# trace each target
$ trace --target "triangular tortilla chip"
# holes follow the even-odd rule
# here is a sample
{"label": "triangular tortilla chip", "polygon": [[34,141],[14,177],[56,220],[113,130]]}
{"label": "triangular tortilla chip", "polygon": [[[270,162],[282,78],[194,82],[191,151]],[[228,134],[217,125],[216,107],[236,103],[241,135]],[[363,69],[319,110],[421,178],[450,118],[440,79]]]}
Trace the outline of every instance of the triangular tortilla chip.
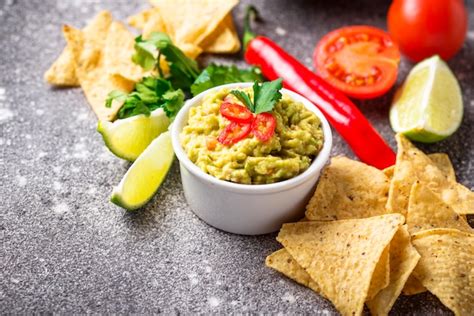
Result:
{"label": "triangular tortilla chip", "polygon": [[457,315],[471,315],[474,310],[474,234],[472,234],[454,229],[434,229],[420,232],[414,235],[412,240],[413,244],[422,257],[413,272],[417,279],[446,306],[450,309]]}
{"label": "triangular tortilla chip", "polygon": [[388,314],[401,292],[407,280],[420,259],[420,256],[411,243],[409,234],[406,225],[402,225],[399,229],[390,243],[390,281],[389,285],[378,293],[373,299],[366,302],[370,310],[372,315],[388,315]]}
{"label": "triangular tortilla chip", "polygon": [[132,60],[132,56],[135,52],[134,45],[134,36],[122,23],[113,21],[108,30],[107,36],[103,50],[103,65],[109,74],[118,74],[127,79],[133,81],[139,81],[146,73],[143,68],[136,64]]}
{"label": "triangular tortilla chip", "polygon": [[129,92],[134,88],[134,82],[127,79],[117,74],[109,74],[107,70],[103,65],[103,58],[101,48],[96,46],[98,42],[97,37],[92,39],[85,37],[82,31],[68,26],[64,26],[64,33],[69,46],[70,46],[77,64],[76,73],[82,88],[87,98],[90,105],[100,120],[106,120],[110,121],[114,119],[121,105],[114,102],[110,108],[105,107],[105,100],[109,92],[113,90],[119,90]]}
{"label": "triangular tortilla chip", "polygon": [[[452,164],[448,155],[444,153],[435,153],[431,154],[428,154],[428,156],[432,161],[445,176],[450,179],[454,181],[456,181],[455,172]],[[386,167],[383,171],[386,176],[390,179],[393,177],[395,166]]]}
{"label": "triangular tortilla chip", "polygon": [[[79,81],[76,72],[77,62],[71,46],[67,44],[62,53],[49,69],[45,73],[44,77],[47,82],[54,85],[63,86],[79,86]],[[109,11],[100,11],[83,30],[83,37],[88,39],[88,41],[93,42],[95,46],[102,46],[105,41],[108,29],[112,21],[112,17]],[[66,35],[63,27],[63,33],[66,39],[67,33]]]}
{"label": "triangular tortilla chip", "polygon": [[443,201],[451,206],[459,214],[470,214],[474,213],[474,193],[465,187],[448,178],[441,172],[427,155],[412,145],[404,135],[397,134],[398,150],[396,168],[390,186],[389,198],[387,202],[387,209],[392,212],[396,212],[406,214],[408,206],[409,193],[414,182],[418,180],[423,184],[428,185],[433,192],[440,196]]}
{"label": "triangular tortilla chip", "polygon": [[388,214],[371,218],[323,222],[304,222],[288,224],[284,224],[277,239],[297,262],[319,286],[323,295],[328,298],[343,315],[361,315],[365,301],[376,265],[385,249],[404,220],[400,214]]}
{"label": "triangular tortilla chip", "polygon": [[283,248],[273,253],[267,257],[265,262],[267,266],[283,274],[289,278],[304,286],[308,287],[319,294],[321,294],[319,287],[316,282],[313,281],[309,275],[291,256],[286,249]]}
{"label": "triangular tortilla chip", "polygon": [[238,0],[150,0],[151,4],[159,10],[163,22],[166,26],[166,31],[176,44],[187,43],[199,46],[216,28],[238,2]]}
{"label": "triangular tortilla chip", "polygon": [[375,168],[360,162],[343,157],[335,157],[331,159],[331,164],[325,168],[320,178],[314,195],[307,206],[306,211],[306,217],[311,220],[330,220],[360,218],[369,217],[388,213],[385,208],[389,187],[389,180],[383,172]]}
{"label": "triangular tortilla chip", "polygon": [[220,54],[235,53],[239,51],[241,47],[239,38],[235,29],[233,19],[231,14],[229,13],[224,19],[209,36],[202,41],[200,45],[203,49],[203,52]]}
{"label": "triangular tortilla chip", "polygon": [[429,229],[436,228],[451,228],[473,233],[474,231],[469,225],[466,220],[459,215],[446,203],[429,189],[418,181],[413,184],[410,195],[407,217],[407,223],[410,234]]}

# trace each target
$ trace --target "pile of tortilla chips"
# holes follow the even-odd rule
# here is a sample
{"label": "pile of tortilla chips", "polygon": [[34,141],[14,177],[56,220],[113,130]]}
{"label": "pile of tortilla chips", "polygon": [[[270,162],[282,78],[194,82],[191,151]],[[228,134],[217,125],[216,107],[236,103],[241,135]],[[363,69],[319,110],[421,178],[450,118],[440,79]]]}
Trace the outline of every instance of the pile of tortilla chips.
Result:
{"label": "pile of tortilla chips", "polygon": [[373,315],[387,315],[401,292],[407,295],[419,293],[428,290],[457,315],[471,315],[474,310],[474,231],[465,220],[465,214],[474,214],[474,193],[455,181],[454,171],[448,156],[444,154],[426,155],[414,146],[403,135],[397,135],[398,149],[396,165],[383,171],[344,157],[335,157],[324,171],[313,196],[306,209],[306,218],[299,222],[284,224],[276,239],[285,247],[268,256],[266,260],[267,265],[330,300],[343,315],[361,315],[365,303]]}
{"label": "pile of tortilla chips", "polygon": [[[67,25],[63,26],[63,32],[67,45],[59,57],[46,72],[44,76],[48,83],[58,86],[81,86],[92,108],[100,120],[114,121],[121,104],[113,103],[111,108],[105,108],[105,101],[108,93],[114,90],[129,92],[134,88],[134,84],[147,74],[141,67],[133,63],[131,59],[134,52],[134,36],[123,23],[114,20],[110,12],[102,11],[84,28],[80,30]],[[152,3],[155,7],[128,18],[130,25],[142,30],[145,37],[155,31],[166,32],[178,47],[191,58],[197,57],[201,52],[224,53],[234,53],[240,49],[240,42],[236,33],[231,14],[232,8],[237,4],[239,0],[208,0],[204,1],[186,0],[153,0]]]}

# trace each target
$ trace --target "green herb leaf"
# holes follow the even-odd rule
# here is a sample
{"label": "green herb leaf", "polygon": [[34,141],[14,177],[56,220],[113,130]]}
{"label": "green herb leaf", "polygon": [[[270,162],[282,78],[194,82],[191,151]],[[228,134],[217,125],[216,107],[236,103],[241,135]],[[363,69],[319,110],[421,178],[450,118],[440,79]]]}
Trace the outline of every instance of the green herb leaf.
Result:
{"label": "green herb leaf", "polygon": [[121,91],[112,91],[106,101],[106,106],[110,106],[113,100],[123,101],[123,104],[118,113],[118,118],[121,119],[141,114],[150,115],[151,111],[162,107],[166,114],[169,118],[173,118],[184,104],[184,93],[180,90],[175,90],[169,81],[161,78],[153,77],[144,77],[140,82],[136,83],[134,91],[127,94]]}
{"label": "green herb leaf", "polygon": [[237,97],[251,112],[254,112],[254,105],[251,100],[249,94],[239,90],[232,90],[230,93]]}
{"label": "green herb leaf", "polygon": [[265,112],[270,112],[273,108],[276,102],[277,102],[281,99],[282,95],[279,91],[282,89],[282,79],[280,78],[270,82],[265,82],[260,84],[256,82],[253,87],[254,95],[254,113],[257,114]]}
{"label": "green herb leaf", "polygon": [[235,65],[229,66],[211,64],[206,68],[204,69],[191,86],[191,91],[194,96],[204,91],[213,87],[229,83],[244,82],[263,81],[263,77],[259,68],[253,67],[246,69],[238,69]]}

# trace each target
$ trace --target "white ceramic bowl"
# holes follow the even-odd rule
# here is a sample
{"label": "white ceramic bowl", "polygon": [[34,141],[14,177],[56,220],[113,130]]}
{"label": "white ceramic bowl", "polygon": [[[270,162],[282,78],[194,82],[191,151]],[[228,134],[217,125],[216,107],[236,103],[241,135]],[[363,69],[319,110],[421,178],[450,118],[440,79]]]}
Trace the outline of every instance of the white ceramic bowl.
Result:
{"label": "white ceramic bowl", "polygon": [[250,185],[234,183],[218,179],[204,172],[190,160],[181,145],[179,134],[187,123],[189,109],[200,104],[203,98],[207,94],[223,88],[233,89],[250,87],[253,83],[237,83],[216,87],[208,90],[187,101],[173,122],[171,129],[172,144],[176,155],[180,163],[180,170],[185,196],[189,205],[196,215],[209,224],[219,229],[236,234],[253,235],[270,233],[279,230],[283,223],[297,220],[303,216],[304,208],[313,192],[317,180],[322,169],[328,161],[332,145],[332,135],[330,127],[325,117],[309,100],[289,90],[282,89],[282,93],[304,104],[306,108],[316,114],[321,120],[324,136],[323,148],[307,170],[293,178],[272,184]]}

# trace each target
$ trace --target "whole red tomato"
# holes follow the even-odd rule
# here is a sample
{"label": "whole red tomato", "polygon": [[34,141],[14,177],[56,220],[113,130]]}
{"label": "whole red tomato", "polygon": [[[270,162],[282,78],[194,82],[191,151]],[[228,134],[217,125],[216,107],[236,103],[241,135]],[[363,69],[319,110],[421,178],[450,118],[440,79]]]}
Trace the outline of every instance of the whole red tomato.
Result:
{"label": "whole red tomato", "polygon": [[394,41],[398,43],[400,50],[410,59],[414,61],[419,61],[436,54],[440,55],[445,60],[447,60],[457,53],[462,46],[467,32],[467,13],[464,4],[462,0],[394,0],[391,5],[388,14],[388,29]]}

